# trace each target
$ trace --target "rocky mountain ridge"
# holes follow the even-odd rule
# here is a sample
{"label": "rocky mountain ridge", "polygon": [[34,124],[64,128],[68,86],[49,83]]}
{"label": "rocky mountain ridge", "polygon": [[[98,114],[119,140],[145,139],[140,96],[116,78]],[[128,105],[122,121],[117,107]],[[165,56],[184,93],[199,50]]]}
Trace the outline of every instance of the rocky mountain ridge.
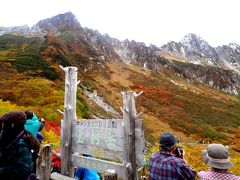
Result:
{"label": "rocky mountain ridge", "polygon": [[183,39],[183,40],[177,43],[175,42],[170,42],[165,45],[161,46],[162,51],[165,51],[174,56],[184,58],[189,62],[196,64],[214,66],[220,67],[226,69],[230,69],[235,71],[239,74],[239,62],[240,64],[239,57],[240,47],[239,45],[235,43],[231,43],[228,45],[219,46],[215,48],[209,45],[207,41],[204,40],[200,37],[194,34],[187,34]]}
{"label": "rocky mountain ridge", "polygon": [[79,22],[73,13],[69,12],[68,12],[64,14],[60,14],[53,17],[42,20],[41,20],[36,24],[31,27],[28,27],[28,25],[19,26],[7,27],[0,27],[0,35],[11,33],[19,35],[23,35],[28,37],[41,36],[47,35],[48,33],[52,33],[58,35],[66,31],[71,30],[81,31],[83,29],[82,28]]}
{"label": "rocky mountain ridge", "polygon": [[[143,112],[143,116],[147,141],[151,144],[157,140],[159,133],[167,129],[179,132],[187,138],[196,140],[203,139],[215,140],[219,142],[234,143],[239,150],[239,128],[240,106],[239,97],[240,89],[240,78],[238,72],[218,66],[217,62],[222,60],[217,59],[211,64],[206,61],[197,63],[197,57],[207,57],[204,53],[208,53],[209,44],[196,36],[192,40],[189,36],[185,41],[173,42],[174,46],[169,47],[169,51],[163,51],[163,48],[153,45],[147,46],[143,43],[127,40],[121,41],[106,34],[102,34],[95,30],[83,28],[71,12],[41,21],[32,27],[1,28],[0,45],[0,102],[17,109],[15,104],[22,108],[37,110],[52,119],[61,119],[62,115],[57,113],[55,109],[62,109],[64,89],[64,74],[58,66],[74,66],[78,68],[78,78],[81,82],[78,89],[77,100],[77,110],[80,116],[86,119],[100,117],[106,118],[121,117],[122,96],[120,92],[127,91],[144,92],[144,95],[137,97],[138,112]],[[237,61],[238,57],[233,57],[238,47],[235,43],[224,49],[232,58],[232,62]],[[213,56],[215,47],[208,56]],[[196,57],[191,62],[187,57]],[[192,52],[202,49],[198,54]],[[183,51],[186,56],[181,56]]]}
{"label": "rocky mountain ridge", "polygon": [[[11,33],[28,37],[40,36],[41,37],[46,37],[50,35],[58,36],[68,32],[76,35],[72,37],[72,41],[78,46],[85,46],[90,47],[101,60],[114,60],[121,61],[124,63],[137,65],[154,71],[165,70],[170,71],[186,79],[190,82],[200,82],[232,94],[238,95],[240,92],[240,47],[237,43],[232,43],[228,45],[219,46],[215,48],[209,45],[207,41],[194,34],[189,34],[184,37],[182,41],[178,42],[172,41],[160,47],[153,45],[147,46],[141,42],[131,41],[127,40],[121,41],[106,34],[101,34],[97,31],[82,27],[76,17],[70,12],[62,14],[40,21],[32,27],[29,27],[25,25],[20,27],[0,27],[0,35]],[[97,57],[89,57],[91,60]]]}

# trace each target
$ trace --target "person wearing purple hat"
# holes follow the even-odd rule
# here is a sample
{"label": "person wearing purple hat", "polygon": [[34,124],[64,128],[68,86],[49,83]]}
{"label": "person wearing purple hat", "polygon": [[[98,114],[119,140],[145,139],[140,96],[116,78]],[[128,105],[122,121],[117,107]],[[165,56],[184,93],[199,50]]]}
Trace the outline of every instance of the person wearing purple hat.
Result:
{"label": "person wearing purple hat", "polygon": [[240,180],[240,177],[233,174],[227,170],[234,166],[233,165],[230,159],[230,156],[228,150],[224,145],[220,144],[209,144],[207,148],[208,149],[206,149],[202,151],[202,155],[203,161],[212,169],[204,171],[200,171],[197,175],[200,180]]}
{"label": "person wearing purple hat", "polygon": [[176,150],[177,146],[176,145],[178,141],[177,137],[175,136],[170,132],[164,132],[164,133],[160,135],[159,144],[160,142],[160,152],[156,153],[155,153],[150,157],[149,166],[149,179],[152,180],[194,180],[196,176],[196,172],[191,168],[189,167],[184,159],[184,156],[180,157],[176,155]]}

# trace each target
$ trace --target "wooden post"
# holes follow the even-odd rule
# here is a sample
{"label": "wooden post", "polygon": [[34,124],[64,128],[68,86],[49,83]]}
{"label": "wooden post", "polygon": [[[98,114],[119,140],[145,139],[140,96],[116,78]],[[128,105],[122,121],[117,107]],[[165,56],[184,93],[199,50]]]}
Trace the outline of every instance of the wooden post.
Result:
{"label": "wooden post", "polygon": [[54,173],[51,173],[51,180],[75,180],[75,178],[70,177],[60,174],[56,172],[52,172]]}
{"label": "wooden post", "polygon": [[117,180],[117,174],[116,170],[108,170],[104,172],[103,176],[103,180]]}
{"label": "wooden post", "polygon": [[37,161],[37,173],[39,180],[48,180],[50,179],[52,163],[51,158],[51,145],[49,144],[45,144],[40,153],[40,155]]}
{"label": "wooden post", "polygon": [[77,78],[77,70],[79,70],[75,67],[71,67],[63,68],[61,65],[60,67],[65,73],[65,89],[64,110],[64,120],[62,121],[61,130],[61,174],[69,176],[73,176],[73,168],[71,164],[71,159],[72,151],[71,147],[72,143],[72,120],[76,120],[76,103],[77,83],[78,85]]}
{"label": "wooden post", "polygon": [[124,162],[126,169],[125,173],[126,177],[125,178],[127,179],[136,180],[137,178],[136,157],[135,148],[135,121],[136,117],[135,98],[135,93],[133,92],[123,92],[123,109],[124,129],[125,145],[124,143],[125,149],[125,153]]}

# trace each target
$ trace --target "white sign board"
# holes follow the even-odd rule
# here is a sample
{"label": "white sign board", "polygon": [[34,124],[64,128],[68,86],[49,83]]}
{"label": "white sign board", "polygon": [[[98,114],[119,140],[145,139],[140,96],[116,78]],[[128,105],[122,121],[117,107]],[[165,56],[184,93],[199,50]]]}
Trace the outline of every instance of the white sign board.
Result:
{"label": "white sign board", "polygon": [[[91,119],[89,120],[76,120],[78,121],[73,120],[72,125],[72,147],[73,153],[85,154],[94,156],[96,158],[101,158],[106,159],[113,160],[117,162],[123,162],[124,146],[123,119]],[[142,120],[136,120],[135,135],[136,161],[138,165],[145,165],[144,152],[144,143],[143,124]]]}

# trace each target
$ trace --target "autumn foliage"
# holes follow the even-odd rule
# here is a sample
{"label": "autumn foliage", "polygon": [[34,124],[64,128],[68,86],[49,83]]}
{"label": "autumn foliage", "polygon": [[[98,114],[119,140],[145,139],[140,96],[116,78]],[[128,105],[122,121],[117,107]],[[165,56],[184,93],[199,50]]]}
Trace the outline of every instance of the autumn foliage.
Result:
{"label": "autumn foliage", "polygon": [[[79,79],[85,88],[91,92],[95,90],[101,95],[106,102],[115,108],[119,115],[115,115],[121,118],[121,112],[122,100],[121,91],[145,92],[140,96],[136,100],[137,112],[143,112],[142,118],[144,121],[144,129],[148,153],[151,153],[157,146],[154,145],[162,131],[170,130],[180,134],[180,138],[195,141],[202,141],[217,142],[229,145],[233,154],[233,159],[235,166],[234,172],[239,172],[240,162],[239,155],[234,153],[240,150],[240,134],[239,130],[240,124],[240,100],[238,96],[233,96],[202,84],[197,84],[190,83],[173,73],[162,69],[157,72],[142,68],[117,62],[101,61],[97,58],[103,55],[102,54],[88,46],[87,42],[81,38],[81,34],[74,32],[63,33],[59,36],[50,35],[43,38],[25,38],[20,36],[10,35],[0,36],[0,115],[12,110],[33,110],[38,116],[46,119],[46,127],[43,132],[45,139],[44,143],[50,143],[59,148],[60,140],[60,121],[63,115],[56,111],[58,109],[63,111],[64,107],[64,73],[59,69],[58,65],[68,66],[69,65],[78,67],[80,71]],[[83,118],[89,118],[95,115],[102,117],[110,117],[103,109],[83,96],[80,87],[77,96],[77,116]],[[186,146],[187,153],[192,155],[187,157],[190,164],[198,170],[206,167],[202,164],[199,155],[202,145],[197,146]]]}

